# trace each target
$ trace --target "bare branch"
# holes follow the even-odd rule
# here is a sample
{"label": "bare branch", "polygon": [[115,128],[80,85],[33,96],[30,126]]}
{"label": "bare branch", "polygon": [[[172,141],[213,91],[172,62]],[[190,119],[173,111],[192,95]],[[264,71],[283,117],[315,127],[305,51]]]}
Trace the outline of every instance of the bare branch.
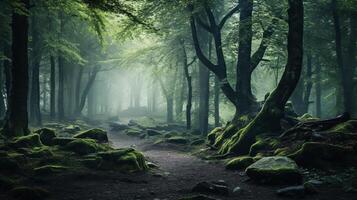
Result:
{"label": "bare branch", "polygon": [[224,16],[219,24],[219,28],[222,29],[224,26],[227,20],[231,18],[233,15],[234,14],[240,9],[240,5],[238,4]]}

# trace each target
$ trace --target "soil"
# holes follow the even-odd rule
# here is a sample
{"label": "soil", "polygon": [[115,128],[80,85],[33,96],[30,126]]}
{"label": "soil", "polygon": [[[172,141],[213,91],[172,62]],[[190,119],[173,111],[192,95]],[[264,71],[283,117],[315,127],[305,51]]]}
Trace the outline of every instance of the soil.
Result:
{"label": "soil", "polygon": [[[282,199],[274,193],[279,186],[258,185],[249,181],[243,172],[235,172],[226,170],[221,162],[210,162],[202,160],[174,146],[169,146],[159,147],[150,143],[146,140],[130,137],[117,132],[110,132],[109,137],[111,142],[114,146],[119,148],[126,147],[133,147],[144,152],[147,159],[160,167],[147,173],[125,174],[113,171],[91,171],[76,173],[68,173],[30,181],[36,183],[36,185],[46,188],[51,192],[51,199],[62,200],[165,200],[174,200],[194,195],[190,190],[198,183],[204,181],[212,181],[223,180],[227,183],[231,190],[238,186],[242,188],[243,192],[239,194],[231,194],[228,196],[222,196],[208,195],[217,199],[235,199],[269,200]],[[336,189],[324,189],[315,195],[305,197],[304,199],[310,200],[324,200],[331,199],[335,200],[350,199],[357,199],[353,194],[345,193]]]}

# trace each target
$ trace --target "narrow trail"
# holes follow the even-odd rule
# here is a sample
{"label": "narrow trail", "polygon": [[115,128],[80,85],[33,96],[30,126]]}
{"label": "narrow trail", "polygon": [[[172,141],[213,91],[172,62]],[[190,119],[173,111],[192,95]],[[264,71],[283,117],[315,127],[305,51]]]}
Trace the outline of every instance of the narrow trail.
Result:
{"label": "narrow trail", "polygon": [[[147,159],[160,167],[147,173],[124,174],[116,171],[107,171],[85,172],[81,174],[66,174],[54,177],[45,187],[49,188],[55,199],[66,200],[177,200],[181,198],[196,195],[190,191],[197,183],[204,181],[213,181],[224,180],[228,185],[231,190],[238,186],[242,188],[243,192],[239,194],[234,194],[231,192],[229,196],[222,196],[208,195],[217,199],[226,200],[278,200],[282,200],[275,195],[275,190],[280,187],[275,186],[259,185],[246,181],[247,177],[240,172],[236,172],[225,170],[224,166],[220,163],[207,162],[189,154],[170,147],[158,147],[145,140],[127,136],[124,134],[116,132],[109,132],[109,140],[116,148],[132,147],[142,151]],[[304,199],[311,200],[325,200],[332,199],[336,200],[351,199],[351,196],[341,195],[341,192],[331,191],[324,191],[317,195],[304,197]]]}

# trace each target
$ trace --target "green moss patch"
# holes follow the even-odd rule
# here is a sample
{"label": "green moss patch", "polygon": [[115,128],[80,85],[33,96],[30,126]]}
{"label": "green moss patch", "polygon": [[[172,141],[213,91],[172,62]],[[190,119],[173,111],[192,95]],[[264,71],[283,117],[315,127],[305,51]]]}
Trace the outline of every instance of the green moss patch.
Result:
{"label": "green moss patch", "polygon": [[349,121],[341,123],[330,129],[328,131],[334,132],[349,133],[356,132],[357,130],[357,120],[349,120]]}
{"label": "green moss patch", "polygon": [[57,165],[46,165],[44,166],[38,167],[34,169],[34,173],[37,175],[47,175],[59,173],[67,170],[68,168],[63,166]]}
{"label": "green moss patch", "polygon": [[98,152],[98,151],[103,150],[105,150],[98,144],[97,144],[95,140],[91,139],[77,139],[65,145],[65,149],[76,153],[80,155],[85,155]]}
{"label": "green moss patch", "polygon": [[48,146],[53,145],[53,140],[56,136],[56,134],[54,130],[52,129],[46,128],[42,128],[37,130],[33,133],[36,133],[40,135],[40,140],[42,143],[43,144]]}
{"label": "green moss patch", "polygon": [[10,144],[13,146],[17,148],[26,148],[37,147],[42,146],[42,144],[40,140],[40,136],[37,134],[29,134],[31,135],[23,136],[13,139],[15,140]]}
{"label": "green moss patch", "polygon": [[238,170],[247,168],[249,166],[254,163],[254,159],[252,157],[246,156],[242,156],[240,157],[234,158],[228,161],[225,166],[227,168],[225,169],[234,170]]}
{"label": "green moss patch", "polygon": [[189,140],[187,138],[179,136],[174,136],[169,138],[168,139],[167,137],[166,142],[173,144],[188,144],[189,142]]}

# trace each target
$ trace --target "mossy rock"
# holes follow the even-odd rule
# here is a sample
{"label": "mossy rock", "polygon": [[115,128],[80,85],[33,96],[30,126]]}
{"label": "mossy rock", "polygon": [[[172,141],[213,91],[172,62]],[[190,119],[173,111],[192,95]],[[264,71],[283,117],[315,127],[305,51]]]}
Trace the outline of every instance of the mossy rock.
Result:
{"label": "mossy rock", "polygon": [[290,148],[288,147],[282,147],[284,148],[279,148],[274,151],[274,155],[277,156],[287,156],[291,154],[292,153]]}
{"label": "mossy rock", "polygon": [[55,137],[57,138],[53,138],[53,144],[56,145],[60,146],[64,146],[73,141],[77,139],[72,138],[60,137]]}
{"label": "mossy rock", "polygon": [[42,128],[37,130],[34,132],[40,135],[40,140],[42,143],[43,144],[49,146],[53,145],[53,140],[56,136],[56,134],[54,130],[52,129],[46,128]]}
{"label": "mossy rock", "polygon": [[29,148],[26,154],[26,156],[30,157],[31,158],[38,158],[51,157],[53,156],[53,152],[47,147],[43,146],[45,147],[37,147],[30,149]]}
{"label": "mossy rock", "polygon": [[130,148],[126,149],[120,149],[104,152],[98,153],[98,156],[102,157],[104,161],[108,161],[107,162],[103,162],[101,167],[105,169],[116,168],[123,171],[128,171],[132,172],[141,171],[148,169],[145,159],[142,153],[139,152],[134,149]]}
{"label": "mossy rock", "polygon": [[265,136],[259,136],[256,138],[256,142],[250,147],[249,155],[251,156],[255,156],[259,153],[262,152],[270,151],[274,149],[274,148],[278,146],[279,142],[277,139],[275,139]]}
{"label": "mossy rock", "polygon": [[98,145],[95,140],[91,139],[77,139],[65,145],[65,149],[71,151],[72,151],[80,155],[85,155],[93,153],[96,153],[99,149]]}
{"label": "mossy rock", "polygon": [[46,190],[41,188],[35,187],[17,187],[13,189],[12,189],[10,193],[13,198],[20,200],[42,200],[47,199],[50,195],[50,193]]}
{"label": "mossy rock", "polygon": [[249,166],[254,163],[254,159],[252,157],[246,156],[242,156],[240,157],[234,158],[228,161],[225,166],[227,168],[225,169],[234,170],[238,170],[245,169]]}
{"label": "mossy rock", "polygon": [[203,139],[196,139],[189,144],[192,146],[196,146],[200,145],[205,144],[206,141]]}
{"label": "mossy rock", "polygon": [[314,117],[308,113],[303,114],[302,116],[298,117],[299,120],[305,122],[312,121],[316,121],[320,119]]}
{"label": "mossy rock", "polygon": [[30,135],[18,137],[14,139],[14,141],[10,144],[16,148],[24,148],[39,147],[43,145],[40,140],[40,136],[37,134],[30,134]]}
{"label": "mossy rock", "polygon": [[341,123],[335,126],[328,130],[329,131],[333,132],[348,133],[352,133],[357,132],[357,120],[349,120],[349,121]]}
{"label": "mossy rock", "polygon": [[80,161],[82,164],[83,165],[88,168],[93,169],[99,169],[101,166],[103,160],[102,158],[98,156],[93,156],[95,157],[90,157],[82,159]]}
{"label": "mossy rock", "polygon": [[305,167],[314,168],[327,169],[331,167],[338,166],[342,166],[350,164],[349,161],[353,162],[354,157],[353,150],[349,149],[339,146],[325,143],[313,142],[308,142],[303,144],[303,146],[296,152],[289,156],[293,159],[300,165]]}
{"label": "mossy rock", "polygon": [[92,129],[79,133],[74,136],[74,138],[91,139],[97,140],[99,142],[108,142],[108,139],[107,132],[101,129],[99,129],[95,128],[97,129]]}
{"label": "mossy rock", "polygon": [[68,126],[63,128],[63,131],[71,134],[74,134],[81,130],[81,128],[77,125],[70,125]]}
{"label": "mossy rock", "polygon": [[216,143],[216,140],[218,136],[222,133],[224,129],[221,127],[217,127],[211,131],[207,136],[207,138],[209,142],[209,144],[213,145],[214,144]]}
{"label": "mossy rock", "polygon": [[14,181],[7,177],[3,176],[0,175],[0,191],[6,191],[11,190],[14,186],[15,185]]}
{"label": "mossy rock", "polygon": [[273,157],[265,157],[256,162],[249,166],[246,170],[247,175],[252,179],[256,181],[264,183],[283,184],[298,184],[302,182],[302,176],[300,172],[296,163],[291,159],[287,157],[275,156]]}
{"label": "mossy rock", "polygon": [[58,165],[47,165],[39,167],[38,167],[34,169],[34,173],[37,175],[47,175],[60,173],[64,171],[68,170],[68,167],[66,167]]}
{"label": "mossy rock", "polygon": [[188,144],[189,142],[190,141],[186,138],[179,136],[172,136],[174,137],[167,138],[166,141],[167,143],[176,144]]}

